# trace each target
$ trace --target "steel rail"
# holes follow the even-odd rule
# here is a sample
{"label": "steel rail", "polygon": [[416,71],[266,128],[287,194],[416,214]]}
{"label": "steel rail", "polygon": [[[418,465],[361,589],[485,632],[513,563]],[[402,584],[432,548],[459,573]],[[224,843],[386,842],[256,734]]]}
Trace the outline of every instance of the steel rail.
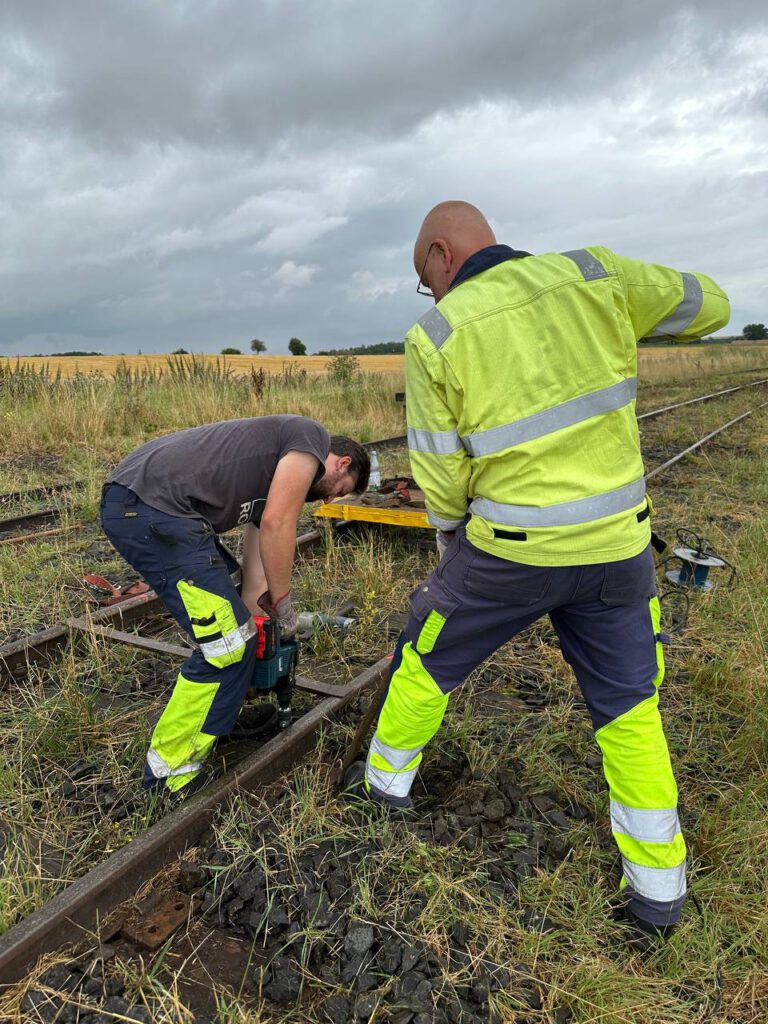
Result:
{"label": "steel rail", "polygon": [[44,525],[58,521],[61,517],[61,511],[56,508],[48,508],[39,511],[18,515],[0,520],[0,539],[8,538],[18,531],[22,531],[34,525]]}
{"label": "steel rail", "polygon": [[749,388],[768,384],[768,377],[745,385],[732,387],[702,396],[696,397],[666,406],[641,414],[636,417],[638,422],[647,419],[654,418],[667,412],[686,406],[713,399],[728,394]]}
{"label": "steel rail", "polygon": [[680,461],[685,457],[699,448],[711,439],[736,424],[751,416],[755,412],[768,406],[768,402],[764,402],[753,409],[745,412],[712,431],[697,441],[663,463],[645,475],[646,483]]}
{"label": "steel rail", "polygon": [[319,728],[338,713],[363,690],[380,682],[389,670],[391,658],[385,657],[355,676],[337,695],[323,700],[278,736],[272,739],[213,784],[166,815],[158,822],[59,893],[51,900],[0,937],[0,984],[9,984],[21,978],[42,954],[92,935],[114,909],[187,848],[196,843],[209,827],[217,809],[227,798],[270,782],[291,769],[314,745]]}
{"label": "steel rail", "polygon": [[368,449],[378,449],[390,447],[395,447],[406,443],[407,439],[407,435],[400,435],[366,442],[362,446]]}
{"label": "steel rail", "polygon": [[[114,623],[126,625],[149,614],[155,614],[163,608],[162,603],[155,592],[151,590],[144,594],[133,597],[112,606],[97,609],[87,616],[58,623],[42,631],[28,635],[8,644],[0,646],[0,682],[5,681],[5,673],[10,679],[15,670],[28,664],[46,661],[68,643],[73,632],[87,632],[84,624],[107,625]],[[311,530],[297,538],[297,549],[302,550],[316,544],[322,537],[320,530]]]}

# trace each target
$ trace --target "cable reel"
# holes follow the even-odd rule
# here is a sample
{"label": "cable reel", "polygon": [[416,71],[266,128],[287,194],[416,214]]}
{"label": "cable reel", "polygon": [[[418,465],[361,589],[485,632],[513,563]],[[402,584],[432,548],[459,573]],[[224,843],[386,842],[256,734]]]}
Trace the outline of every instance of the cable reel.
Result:
{"label": "cable reel", "polygon": [[730,573],[724,585],[729,589],[736,583],[737,571],[733,565],[713,551],[709,542],[689,528],[682,528],[675,531],[679,544],[673,550],[673,554],[661,563],[666,578],[677,587],[684,589],[708,592],[716,585],[709,577],[711,569],[729,569]]}

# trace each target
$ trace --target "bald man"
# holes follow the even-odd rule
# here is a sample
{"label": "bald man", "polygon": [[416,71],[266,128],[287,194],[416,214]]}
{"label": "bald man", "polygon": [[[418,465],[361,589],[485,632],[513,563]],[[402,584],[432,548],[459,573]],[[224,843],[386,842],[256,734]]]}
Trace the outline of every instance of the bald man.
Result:
{"label": "bald man", "polygon": [[366,764],[353,766],[348,781],[369,798],[405,808],[424,748],[439,728],[450,695],[486,657],[542,616],[548,614],[581,688],[593,722],[610,791],[611,825],[623,862],[622,890],[627,914],[642,930],[664,934],[678,922],[686,891],[685,848],[677,813],[677,791],[657,704],[664,665],[649,518],[635,409],[638,339],[655,335],[684,342],[725,326],[730,315],[727,297],[709,277],[631,260],[599,246],[537,256],[499,243],[482,212],[466,202],[439,203],[424,219],[413,252],[419,292],[433,296],[435,304],[407,334],[405,348],[409,448],[414,476],[425,494],[430,522],[438,529],[439,567],[411,597],[411,615],[393,660],[393,673]]}

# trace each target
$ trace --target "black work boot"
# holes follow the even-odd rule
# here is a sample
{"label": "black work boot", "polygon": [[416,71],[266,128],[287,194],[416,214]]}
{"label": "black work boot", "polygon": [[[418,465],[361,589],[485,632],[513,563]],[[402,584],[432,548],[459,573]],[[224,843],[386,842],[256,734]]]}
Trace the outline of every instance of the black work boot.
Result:
{"label": "black work boot", "polygon": [[626,942],[629,947],[639,953],[653,953],[658,951],[665,941],[671,937],[676,928],[676,924],[656,925],[637,917],[629,907],[625,907],[622,914],[626,929]]}
{"label": "black work boot", "polygon": [[365,784],[366,762],[362,761],[356,761],[346,770],[342,784],[342,792],[345,798],[351,803],[372,805],[383,809],[393,818],[406,818],[411,816],[413,812],[412,803],[409,797],[394,802],[395,798],[387,798],[385,794],[379,792],[374,788],[369,789]]}
{"label": "black work boot", "polygon": [[246,704],[242,709],[231,731],[225,738],[230,741],[235,741],[255,739],[276,734],[278,727],[278,709],[272,702],[261,702],[257,704]]}

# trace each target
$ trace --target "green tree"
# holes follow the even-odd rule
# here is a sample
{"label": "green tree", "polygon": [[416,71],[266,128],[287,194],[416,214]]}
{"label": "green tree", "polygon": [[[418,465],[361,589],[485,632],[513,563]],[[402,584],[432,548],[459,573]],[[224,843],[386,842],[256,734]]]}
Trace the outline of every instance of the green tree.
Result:
{"label": "green tree", "polygon": [[742,333],[743,337],[748,340],[763,340],[768,339],[768,330],[764,323],[752,323],[744,326]]}
{"label": "green tree", "polygon": [[235,347],[226,347],[221,350],[221,355],[240,355],[242,354],[241,350]]}
{"label": "green tree", "polygon": [[297,356],[306,355],[306,346],[298,337],[292,337],[288,344],[289,351],[292,355]]}
{"label": "green tree", "polygon": [[182,347],[183,348],[178,348],[174,350],[173,350],[171,354],[176,355],[185,354],[189,354],[187,350]]}
{"label": "green tree", "polygon": [[261,353],[267,351],[267,345],[262,341],[258,339],[253,339],[250,343],[250,347],[252,352],[257,353]]}

